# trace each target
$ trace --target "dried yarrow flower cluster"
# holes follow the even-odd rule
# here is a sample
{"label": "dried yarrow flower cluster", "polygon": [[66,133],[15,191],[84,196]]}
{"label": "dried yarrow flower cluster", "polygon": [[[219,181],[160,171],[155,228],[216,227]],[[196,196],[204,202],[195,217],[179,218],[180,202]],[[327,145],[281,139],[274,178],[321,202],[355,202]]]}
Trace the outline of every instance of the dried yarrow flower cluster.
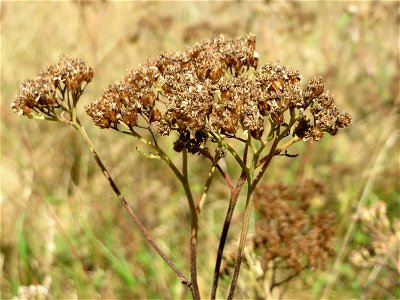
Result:
{"label": "dried yarrow flower cluster", "polygon": [[[325,211],[318,213],[310,212],[311,201],[317,197],[322,197],[326,192],[326,186],[319,181],[309,179],[300,184],[289,186],[279,182],[262,184],[256,190],[254,197],[254,207],[258,216],[255,226],[255,234],[247,242],[246,249],[252,249],[256,254],[263,272],[267,272],[270,268],[281,273],[278,277],[284,278],[287,274],[297,274],[305,269],[317,269],[325,267],[328,258],[335,255],[332,242],[335,232],[335,213],[331,211]],[[224,273],[230,273],[230,262],[234,262],[235,252],[224,254],[225,265],[223,269]]]}
{"label": "dried yarrow flower cluster", "polygon": [[[260,139],[267,123],[273,126],[284,126],[288,123],[289,112],[297,112],[297,121],[293,134],[305,140],[319,140],[326,131],[333,136],[341,128],[349,126],[351,119],[350,115],[339,113],[331,95],[324,93],[324,86],[321,77],[314,77],[303,91],[300,86],[301,77],[298,71],[289,69],[277,64],[267,64],[258,70],[258,55],[255,49],[256,40],[255,35],[249,34],[241,38],[231,39],[221,36],[196,45],[187,51],[161,55],[136,69],[128,72],[122,80],[107,87],[100,97],[86,107],[86,111],[100,128],[111,128],[118,129],[118,125],[124,125],[132,130],[136,126],[142,126],[139,119],[144,119],[144,127],[156,122],[158,132],[163,135],[168,135],[173,129],[187,138],[188,132],[194,142],[197,133],[207,138],[201,140],[201,144],[210,139],[205,132],[214,132],[233,137],[241,129],[250,133],[253,138]],[[179,148],[185,144],[182,139]]]}
{"label": "dried yarrow flower cluster", "polygon": [[[15,112],[20,115],[25,115],[29,117],[38,116],[43,116],[49,118],[56,118],[55,109],[60,109],[64,111],[68,111],[72,108],[67,105],[74,105],[83,91],[85,87],[93,78],[93,69],[85,64],[82,60],[69,58],[70,57],[62,56],[57,64],[50,65],[33,79],[26,80],[21,86],[19,91],[13,100],[12,107]],[[71,94],[70,103],[65,102],[66,92]]]}
{"label": "dried yarrow flower cluster", "polygon": [[299,272],[305,268],[315,269],[324,267],[328,258],[334,254],[332,240],[335,230],[335,216],[333,212],[328,211],[324,211],[320,213],[311,213],[309,210],[311,200],[316,196],[324,194],[325,190],[324,186],[320,182],[313,180],[306,180],[301,184],[293,186],[288,186],[282,183],[276,183],[264,184],[258,187],[254,196],[254,204],[256,212],[260,213],[260,218],[256,225],[256,233],[253,241],[255,250],[260,249],[265,262],[273,260],[282,267],[287,267]]}
{"label": "dried yarrow flower cluster", "polygon": [[[254,236],[248,240],[247,248],[254,250],[258,254],[265,272],[269,263],[273,261],[275,269],[284,271],[293,270],[297,273],[306,268],[316,269],[324,267],[329,257],[334,255],[332,241],[335,231],[335,214],[330,211],[324,211],[320,213],[313,213],[309,212],[311,201],[317,196],[323,196],[326,192],[326,188],[321,182],[314,180],[306,180],[301,184],[289,186],[279,182],[263,184],[258,187],[254,195],[254,204],[255,210],[259,217],[257,218]],[[228,261],[231,259],[224,257]]]}

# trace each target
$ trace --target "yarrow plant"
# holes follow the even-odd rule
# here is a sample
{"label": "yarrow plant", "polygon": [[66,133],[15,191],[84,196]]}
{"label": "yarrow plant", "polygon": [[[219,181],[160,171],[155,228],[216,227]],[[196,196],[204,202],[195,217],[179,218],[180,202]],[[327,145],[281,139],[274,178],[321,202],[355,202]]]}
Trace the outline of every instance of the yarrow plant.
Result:
{"label": "yarrow plant", "polygon": [[[256,37],[252,33],[240,38],[215,37],[184,51],[161,55],[126,73],[122,80],[108,86],[96,100],[86,106],[86,111],[99,128],[110,128],[138,139],[151,149],[150,153],[141,152],[144,156],[164,160],[182,185],[188,201],[190,213],[190,279],[183,275],[157,244],[127,203],[109,172],[98,155],[76,114],[76,105],[93,76],[93,70],[80,60],[62,57],[59,63],[50,66],[34,79],[23,83],[12,104],[15,113],[33,118],[57,121],[72,125],[81,134],[114,191],[138,227],[152,246],[190,290],[194,299],[201,299],[197,279],[197,247],[198,221],[210,187],[217,171],[223,178],[230,191],[230,197],[218,249],[210,298],[215,299],[224,247],[235,207],[243,186],[247,185],[246,202],[239,242],[228,298],[233,299],[246,241],[254,192],[274,157],[278,155],[291,156],[286,152],[290,146],[299,141],[311,142],[320,140],[326,134],[335,135],[339,129],[349,126],[351,122],[350,114],[338,112],[333,96],[326,92],[321,76],[313,78],[303,90],[301,86],[301,76],[298,71],[276,64],[268,64],[258,67],[259,54],[255,51]],[[189,184],[188,171],[188,153],[200,155],[211,162],[203,165],[211,170],[201,193],[196,199]],[[231,154],[241,171],[235,182],[219,162]],[[174,136],[173,148],[183,161],[179,168],[174,157],[168,156],[159,141],[169,136]]]}

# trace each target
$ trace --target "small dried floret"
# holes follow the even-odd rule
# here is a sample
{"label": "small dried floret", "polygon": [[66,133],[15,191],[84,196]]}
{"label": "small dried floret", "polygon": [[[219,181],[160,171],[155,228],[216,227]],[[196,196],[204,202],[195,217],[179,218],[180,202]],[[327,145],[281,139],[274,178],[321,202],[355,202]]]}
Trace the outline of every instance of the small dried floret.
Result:
{"label": "small dried floret", "polygon": [[78,89],[84,82],[88,83],[92,80],[93,76],[93,70],[90,66],[86,66],[86,64],[80,59],[74,59],[64,56],[60,60],[56,66],[58,79],[59,77],[61,82],[62,81],[69,90],[74,91]]}
{"label": "small dried floret", "polygon": [[324,134],[323,130],[320,127],[316,126],[315,126],[310,129],[310,130],[306,135],[304,139],[306,141],[318,141],[322,138]]}
{"label": "small dried floret", "polygon": [[189,130],[182,130],[179,135],[179,136],[178,140],[174,142],[173,147],[174,151],[180,152],[184,149],[187,149],[189,153],[195,154],[200,152],[202,149],[202,145],[205,144],[207,136],[201,131],[196,131],[194,136],[193,138]]}
{"label": "small dried floret", "polygon": [[260,70],[256,72],[254,78],[257,86],[260,86],[261,90],[260,99],[258,104],[260,112],[263,116],[269,114],[273,121],[278,124],[282,124],[285,122],[284,115],[285,111],[299,106],[299,104],[302,100],[302,96],[300,86],[300,81],[301,77],[297,70],[288,70],[283,66],[276,64],[267,64]]}
{"label": "small dried floret", "polygon": [[336,124],[338,128],[343,128],[348,127],[351,123],[351,119],[352,119],[350,114],[346,113],[342,114],[339,114],[336,121]]}
{"label": "small dried floret", "polygon": [[294,130],[294,134],[299,137],[302,138],[306,138],[310,133],[311,127],[312,129],[311,121],[305,117],[303,115],[302,117],[298,119],[297,124]]}
{"label": "small dried floret", "polygon": [[322,82],[322,78],[321,76],[317,76],[312,79],[309,83],[306,89],[304,90],[303,95],[303,102],[299,103],[299,107],[303,108],[307,108],[311,101],[321,95],[324,91],[324,83]]}
{"label": "small dried floret", "polygon": [[150,112],[149,121],[150,123],[155,122],[157,122],[161,120],[162,116],[161,117],[161,113],[157,108],[153,108],[153,110],[152,108]]}
{"label": "small dried floret", "polygon": [[334,102],[333,96],[327,94],[319,95],[315,101],[314,107],[310,110],[314,117],[314,121],[315,125],[319,127],[323,131],[329,132],[332,135],[336,134],[337,130],[336,120],[339,113],[336,106]]}

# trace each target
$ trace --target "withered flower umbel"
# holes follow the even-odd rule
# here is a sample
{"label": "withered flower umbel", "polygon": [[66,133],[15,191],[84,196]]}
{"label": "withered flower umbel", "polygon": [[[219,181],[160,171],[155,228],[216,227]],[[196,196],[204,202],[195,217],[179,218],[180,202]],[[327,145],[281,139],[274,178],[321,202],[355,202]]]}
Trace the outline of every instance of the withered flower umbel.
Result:
{"label": "withered flower umbel", "polygon": [[[289,186],[281,182],[267,183],[259,185],[254,194],[254,205],[257,216],[255,224],[255,232],[247,241],[246,249],[253,254],[250,259],[245,261],[251,271],[256,266],[260,273],[257,277],[261,285],[268,286],[271,293],[277,287],[285,284],[306,269],[314,270],[324,268],[329,258],[335,254],[332,241],[335,233],[335,213],[330,211],[315,212],[315,207],[311,207],[314,198],[324,199],[326,194],[326,186],[320,181],[309,179],[299,184]],[[235,253],[229,251],[229,246],[224,257],[223,272],[229,274],[232,270],[232,263],[235,259]],[[233,240],[232,244],[237,243]]]}
{"label": "withered flower umbel", "polygon": [[12,108],[17,114],[40,118],[53,119],[57,119],[62,111],[69,112],[76,103],[88,83],[92,80],[93,74],[93,69],[85,64],[82,60],[62,56],[57,64],[50,65],[33,79],[26,80],[21,86],[19,91],[12,102]]}
{"label": "withered flower umbel", "polygon": [[320,181],[313,180],[307,180],[300,184],[290,187],[282,183],[264,184],[259,186],[255,193],[254,200],[256,211],[262,216],[256,225],[256,234],[253,240],[254,247],[260,249],[263,256],[264,264],[267,265],[268,261],[272,260],[281,267],[285,265],[296,272],[299,272],[305,268],[319,268],[324,267],[328,258],[334,254],[332,240],[335,230],[333,212],[325,211],[318,214],[313,214],[308,211],[310,207],[310,203],[315,196],[324,194],[325,188]]}
{"label": "withered flower umbel", "polygon": [[257,70],[258,62],[258,54],[255,50],[255,35],[249,34],[243,38],[232,39],[221,36],[199,44],[183,52],[163,54],[141,66],[137,70],[129,71],[121,81],[109,86],[98,99],[86,107],[87,112],[98,126],[105,128],[111,127],[118,130],[118,125],[124,125],[132,130],[143,120],[142,126],[150,126],[150,123],[156,123],[158,132],[162,135],[168,135],[173,130],[178,132],[190,130],[194,135],[196,131],[211,131],[231,137],[235,136],[239,130],[248,131],[253,138],[260,140],[267,126],[274,130],[289,123],[291,115],[295,114],[293,134],[306,141],[319,140],[325,132],[335,136],[339,128],[347,127],[351,121],[350,115],[339,113],[331,95],[324,92],[324,84],[320,76],[314,77],[303,91],[300,86],[301,76],[298,71],[276,64],[268,64]]}

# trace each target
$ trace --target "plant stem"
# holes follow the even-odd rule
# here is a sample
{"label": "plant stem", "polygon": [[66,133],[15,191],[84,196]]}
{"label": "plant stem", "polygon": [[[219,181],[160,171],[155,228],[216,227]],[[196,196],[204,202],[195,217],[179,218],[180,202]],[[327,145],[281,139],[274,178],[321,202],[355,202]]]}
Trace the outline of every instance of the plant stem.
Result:
{"label": "plant stem", "polygon": [[243,172],[236,186],[231,192],[230,200],[222,231],[219,244],[214,273],[213,282],[212,286],[211,299],[215,299],[218,285],[221,264],[225,245],[229,229],[233,214],[234,209],[241,191],[243,185],[246,180],[246,174]]}
{"label": "plant stem", "polygon": [[249,187],[249,189],[247,193],[247,195],[245,211],[240,238],[238,253],[237,258],[235,263],[234,272],[231,283],[227,300],[233,299],[234,293],[236,286],[239,273],[245,245],[250,221],[250,215],[252,204],[252,192]]}
{"label": "plant stem", "polygon": [[[274,155],[276,155],[280,154],[280,153],[288,148],[295,143],[301,140],[302,140],[302,139],[296,136],[295,137],[280,147],[276,149]],[[260,163],[263,163],[263,161],[260,161]]]}
{"label": "plant stem", "polygon": [[[268,166],[274,155],[279,154],[282,150],[287,148],[292,144],[298,141],[297,137],[293,139],[288,143],[284,145],[278,150],[277,147],[278,143],[289,133],[296,120],[294,110],[292,109],[290,113],[291,117],[288,125],[280,134],[280,128],[277,129],[277,136],[274,141],[272,146],[271,147],[270,151],[267,156],[260,160],[261,161],[263,162],[262,167],[260,171],[251,185],[249,189],[253,192],[255,189],[260,180],[264,174]],[[253,164],[257,167],[258,167],[258,163]]]}
{"label": "plant stem", "polygon": [[[244,217],[241,230],[239,246],[238,250],[237,257],[234,268],[234,273],[232,279],[228,296],[228,299],[233,299],[234,293],[236,286],[239,273],[244,250],[250,221],[250,215],[252,204],[252,195],[258,183],[265,172],[272,159],[275,154],[275,151],[279,142],[286,132],[285,131],[280,135],[279,132],[272,145],[269,153],[266,158],[261,170],[257,176],[251,184],[249,184],[247,195]],[[257,163],[254,164],[257,165]]]}
{"label": "plant stem", "polygon": [[[271,147],[270,151],[266,157],[261,160],[263,160],[263,164],[261,169],[254,180],[249,188],[250,191],[253,192],[264,174],[272,159],[275,154],[275,151],[280,140],[280,136],[276,137]],[[257,162],[255,165],[257,166]]]}
{"label": "plant stem", "polygon": [[206,182],[203,188],[203,193],[202,191],[201,197],[197,205],[197,208],[196,208],[198,215],[200,214],[203,206],[208,195],[209,188],[213,180],[216,167],[216,163],[214,164],[213,164],[208,175]]}
{"label": "plant stem", "polygon": [[91,152],[96,161],[113,190],[132,219],[142,233],[149,242],[154,249],[160,256],[164,260],[180,279],[183,284],[187,286],[192,290],[192,285],[190,281],[181,273],[173,263],[169,257],[162,251],[135,213],[130,207],[120,191],[112,177],[99,156],[96,151],[89,137],[84,129],[80,124],[79,120],[76,119],[76,122],[71,122],[72,126],[80,133]]}
{"label": "plant stem", "polygon": [[197,244],[198,222],[198,216],[195,203],[191,192],[189,183],[188,179],[187,166],[187,150],[186,148],[182,150],[183,157],[183,167],[182,165],[183,182],[182,182],[188,201],[190,209],[191,238],[190,241],[190,263],[192,291],[193,298],[196,300],[201,299],[197,281]]}
{"label": "plant stem", "polygon": [[174,164],[169,157],[159,146],[154,144],[148,140],[144,138],[138,133],[134,131],[128,131],[118,130],[118,132],[129,135],[135,137],[141,142],[146,145],[149,146],[155,150],[160,156],[160,158],[164,160],[168,165],[181,183],[183,183],[183,176],[176,166]]}
{"label": "plant stem", "polygon": [[[234,190],[234,187],[230,178],[226,172],[220,167],[218,163],[216,163],[215,166],[223,178],[225,182],[228,186],[231,192]],[[214,166],[215,160],[216,159],[209,154],[205,154],[204,156],[212,161],[212,162]]]}

